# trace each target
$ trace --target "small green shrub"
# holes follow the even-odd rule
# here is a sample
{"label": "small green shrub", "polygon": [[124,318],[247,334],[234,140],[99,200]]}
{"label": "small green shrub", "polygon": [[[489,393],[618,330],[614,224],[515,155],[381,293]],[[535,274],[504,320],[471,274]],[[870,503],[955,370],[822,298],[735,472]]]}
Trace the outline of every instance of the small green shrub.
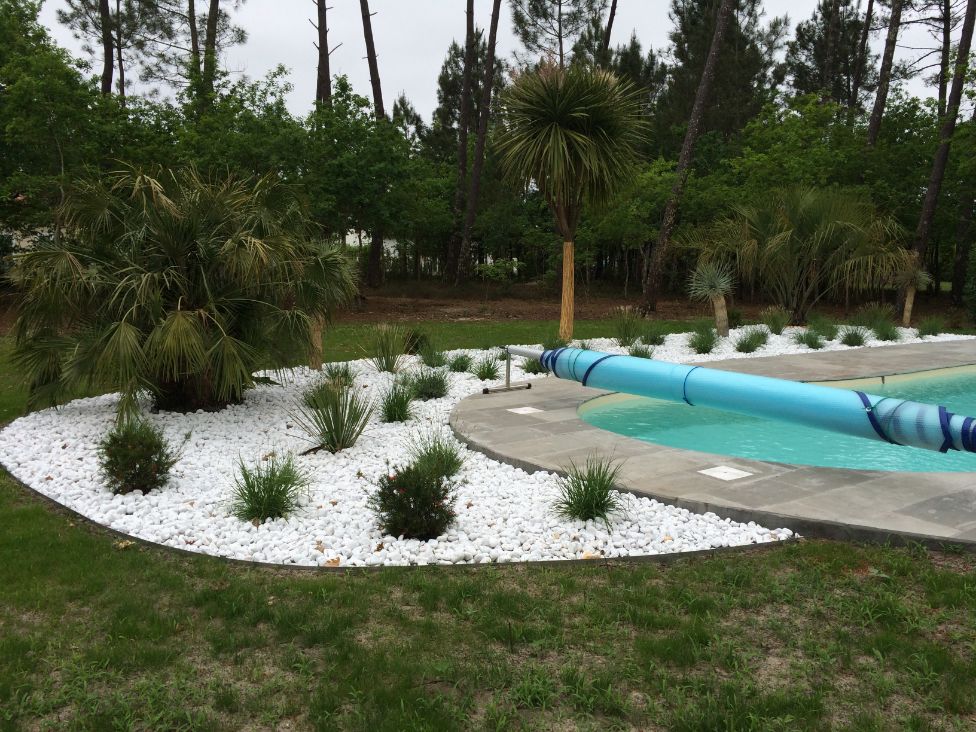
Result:
{"label": "small green shrub", "polygon": [[411,404],[413,395],[409,387],[402,383],[398,382],[393,384],[387,393],[383,396],[380,406],[380,417],[383,422],[388,423],[404,422],[410,419],[412,412]]}
{"label": "small green shrub", "polygon": [[735,343],[736,351],[743,353],[752,353],[767,344],[769,334],[765,327],[759,326],[748,329],[739,336]]}
{"label": "small green shrub", "polygon": [[921,321],[918,327],[918,333],[919,337],[936,336],[944,332],[945,322],[943,318],[936,316],[932,316],[926,318]]}
{"label": "small green shrub", "polygon": [[470,369],[472,362],[471,356],[465,353],[455,355],[451,358],[448,365],[450,370],[455,373],[461,373],[466,372]]}
{"label": "small green shrub", "polygon": [[354,377],[348,362],[334,362],[325,365],[323,372],[323,379],[336,388],[344,388],[353,386],[354,382]]}
{"label": "small green shrub", "polygon": [[781,335],[784,329],[790,321],[790,313],[783,308],[777,306],[773,306],[765,309],[761,312],[760,317],[764,325],[768,328],[769,332],[775,335]]}
{"label": "small green shrub", "polygon": [[498,362],[490,358],[482,358],[473,367],[472,372],[478,379],[483,381],[492,380],[499,378],[499,373]]}
{"label": "small green shrub", "polygon": [[532,358],[527,358],[523,360],[522,369],[526,374],[541,374],[548,373],[548,369],[545,368],[538,359]]}
{"label": "small green shrub", "polygon": [[590,344],[588,340],[580,340],[577,347],[582,350],[589,350],[590,348]]}
{"label": "small green shrub", "polygon": [[456,475],[464,463],[463,451],[459,444],[439,433],[434,433],[415,440],[410,446],[409,451],[411,465],[420,471],[436,478],[451,478]]}
{"label": "small green shrub", "polygon": [[368,336],[370,361],[377,370],[383,372],[396,373],[400,370],[404,354],[407,348],[407,333],[398,325],[382,324],[372,328]]}
{"label": "small green shrub", "polygon": [[456,496],[454,486],[449,479],[432,474],[429,470],[410,464],[381,477],[376,491],[368,498],[368,506],[376,515],[382,531],[387,535],[422,540],[430,540],[442,535],[454,521],[456,514],[454,507]]}
{"label": "small green shrub", "polygon": [[140,489],[144,494],[161,487],[167,482],[170,472],[180,455],[171,448],[159,428],[142,419],[126,421],[112,428],[98,444],[98,456],[103,478],[107,487],[115,494],[126,494]]}
{"label": "small green shrub", "polygon": [[811,349],[818,350],[825,347],[825,342],[820,334],[811,330],[805,330],[794,335],[794,342],[800,345],[804,345]]}
{"label": "small green shrub", "polygon": [[292,416],[297,424],[316,446],[334,453],[353,446],[366,427],[374,408],[370,402],[360,397],[358,392],[348,388],[332,388],[327,383],[315,385],[304,393],[298,411]]}
{"label": "small green shrub", "polygon": [[743,312],[737,308],[728,308],[727,313],[728,323],[729,327],[733,329],[741,327],[745,323]]}
{"label": "small green shrub", "polygon": [[812,315],[808,317],[807,329],[820,335],[826,341],[832,341],[837,338],[839,329],[837,325],[827,317],[819,315]]}
{"label": "small green shrub", "polygon": [[855,325],[856,326],[845,326],[840,332],[840,341],[844,346],[855,347],[864,346],[870,331],[864,327]]}
{"label": "small green shrub", "polygon": [[270,519],[287,517],[297,509],[301,495],[307,492],[310,482],[309,474],[297,466],[292,455],[281,458],[272,453],[263,466],[260,462],[251,469],[241,460],[235,482],[231,514],[242,520],[259,523]]}
{"label": "small green shrub", "polygon": [[716,329],[708,322],[697,324],[689,337],[689,346],[698,354],[707,354],[711,352],[717,344],[719,339]]}
{"label": "small green shrub", "polygon": [[628,350],[629,355],[633,357],[649,359],[652,357],[653,349],[649,346],[638,343],[634,343]]}
{"label": "small green shrub", "polygon": [[872,328],[875,338],[880,341],[891,342],[900,340],[900,333],[894,323],[889,321],[882,321],[878,320]]}
{"label": "small green shrub", "polygon": [[447,359],[444,353],[436,348],[429,340],[417,352],[423,364],[432,368],[442,367],[447,364]]}
{"label": "small green shrub", "polygon": [[543,340],[542,344],[543,350],[554,350],[566,347],[568,343],[557,335],[552,335]]}
{"label": "small green shrub", "polygon": [[641,334],[640,339],[645,345],[654,346],[659,346],[664,344],[667,333],[667,328],[659,321],[650,321],[645,323]]}
{"label": "small green shrub", "polygon": [[508,360],[509,355],[506,349],[502,348],[502,349],[495,353],[495,360],[503,363]]}
{"label": "small green shrub", "polygon": [[611,459],[594,456],[587,458],[582,468],[573,463],[560,488],[560,496],[554,507],[560,517],[584,521],[601,519],[610,529],[610,514],[618,508],[620,503],[614,485],[620,470],[620,464]]}
{"label": "small green shrub", "polygon": [[614,309],[612,316],[612,332],[618,344],[622,347],[629,347],[639,339],[642,330],[643,318],[633,309],[629,307],[619,307]]}
{"label": "small green shrub", "polygon": [[442,370],[424,368],[417,373],[411,374],[405,382],[414,399],[424,401],[446,397],[449,389],[448,377]]}
{"label": "small green shrub", "polygon": [[893,324],[894,320],[894,310],[890,305],[878,303],[868,303],[858,309],[852,321],[854,324],[866,327],[873,331],[877,325]]}
{"label": "small green shrub", "polygon": [[420,355],[424,349],[429,349],[431,346],[430,338],[423,330],[414,327],[403,330],[403,334],[404,352],[413,355]]}

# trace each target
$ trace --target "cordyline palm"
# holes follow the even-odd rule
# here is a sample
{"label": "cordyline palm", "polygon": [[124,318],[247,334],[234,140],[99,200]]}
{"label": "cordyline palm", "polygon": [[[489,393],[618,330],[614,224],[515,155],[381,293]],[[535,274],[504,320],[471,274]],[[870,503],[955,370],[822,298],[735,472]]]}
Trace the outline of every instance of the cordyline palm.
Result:
{"label": "cordyline palm", "polygon": [[583,204],[604,204],[626,183],[637,157],[637,148],[644,130],[639,91],[610,72],[576,65],[565,70],[545,63],[537,71],[522,73],[502,97],[502,121],[494,141],[505,176],[521,187],[535,185],[548,203],[554,215],[557,230],[563,238],[562,293],[560,337],[567,340],[572,337],[574,301],[574,240]]}
{"label": "cordyline palm", "polygon": [[56,403],[82,387],[109,388],[121,391],[120,417],[135,413],[138,392],[148,392],[159,408],[183,410],[214,408],[241,400],[244,391],[255,383],[255,369],[281,367],[310,347],[313,325],[328,317],[332,308],[350,298],[356,289],[351,265],[340,251],[318,240],[306,212],[289,188],[272,179],[204,178],[193,169],[142,171],[129,168],[73,187],[63,207],[66,235],[19,256],[11,276],[20,289],[19,316],[15,326],[17,362],[30,381],[32,402]]}
{"label": "cordyline palm", "polygon": [[789,311],[793,323],[805,322],[810,311],[818,301],[829,296],[842,286],[854,291],[865,290],[884,285],[905,268],[910,255],[900,244],[906,233],[892,217],[879,217],[871,204],[851,193],[829,189],[792,188],[773,192],[757,205],[735,207],[733,215],[692,235],[688,243],[700,250],[704,261],[712,259],[733,260],[743,277],[756,280],[777,305]]}

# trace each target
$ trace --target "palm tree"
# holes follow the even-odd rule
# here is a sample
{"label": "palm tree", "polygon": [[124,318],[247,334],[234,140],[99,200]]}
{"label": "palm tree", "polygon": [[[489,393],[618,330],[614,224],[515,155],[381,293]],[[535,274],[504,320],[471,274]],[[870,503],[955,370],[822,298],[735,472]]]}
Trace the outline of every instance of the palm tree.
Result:
{"label": "palm tree", "polygon": [[502,98],[502,121],[495,141],[504,175],[519,186],[536,186],[552,210],[557,230],[563,239],[562,292],[559,336],[566,340],[572,338],[574,307],[574,240],[583,204],[604,204],[628,181],[645,127],[641,114],[641,93],[609,71],[575,65],[565,70],[551,64],[542,64],[538,70],[521,74]]}
{"label": "palm tree", "polygon": [[910,328],[913,308],[917,291],[930,285],[933,281],[932,275],[919,265],[918,261],[913,255],[905,268],[896,275],[896,283],[900,291],[904,293],[904,304],[902,314],[902,327]]}
{"label": "palm tree", "polygon": [[723,262],[703,260],[699,262],[689,279],[688,289],[690,297],[695,300],[710,302],[713,307],[717,333],[721,336],[727,337],[729,333],[729,325],[727,309],[725,299],[733,290],[734,278],[731,267]]}
{"label": "palm tree", "polygon": [[180,410],[212,409],[242,399],[244,391],[256,383],[253,373],[260,368],[277,368],[295,362],[312,348],[314,324],[355,293],[354,268],[340,250],[319,240],[304,208],[291,190],[274,179],[206,179],[192,169],[143,171],[130,168],[75,185],[63,206],[66,236],[19,255],[11,276],[20,289],[15,356],[31,385],[31,402],[56,403],[82,387],[121,391],[120,418],[137,412],[137,394],[148,391],[158,408]]}

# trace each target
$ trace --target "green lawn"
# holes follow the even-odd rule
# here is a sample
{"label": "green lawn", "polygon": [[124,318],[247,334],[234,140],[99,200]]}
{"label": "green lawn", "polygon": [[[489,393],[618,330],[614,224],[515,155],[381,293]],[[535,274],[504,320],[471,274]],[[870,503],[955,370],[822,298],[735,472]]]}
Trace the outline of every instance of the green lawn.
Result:
{"label": "green lawn", "polygon": [[[419,569],[323,574],[239,567],[204,557],[190,557],[126,542],[50,507],[2,475],[0,484],[0,729],[359,729],[363,730],[560,729],[792,730],[797,729],[974,729],[976,717],[976,556],[808,541],[756,552],[668,563]],[[509,327],[480,323],[429,327],[445,347],[534,340],[552,331],[552,323]],[[24,396],[0,352],[0,410],[7,419],[21,410]],[[357,356],[357,328],[339,326],[329,333],[330,355]]]}

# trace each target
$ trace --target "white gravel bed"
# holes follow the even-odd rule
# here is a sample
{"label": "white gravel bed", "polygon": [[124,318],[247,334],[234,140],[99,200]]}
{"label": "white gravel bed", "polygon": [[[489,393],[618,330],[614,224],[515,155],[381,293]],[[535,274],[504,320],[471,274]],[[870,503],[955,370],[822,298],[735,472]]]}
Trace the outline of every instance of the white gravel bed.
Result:
{"label": "white gravel bed", "polygon": [[[141,539],[206,554],[270,563],[336,566],[481,563],[650,555],[774,541],[792,536],[788,530],[734,522],[626,494],[609,530],[602,524],[556,518],[551,507],[559,494],[559,477],[546,471],[532,474],[467,449],[457,492],[457,520],[445,536],[428,542],[384,536],[365,502],[381,474],[405,460],[411,441],[437,431],[449,436],[448,415],[458,400],[501,381],[483,382],[468,374],[450,374],[450,393],[443,399],[414,403],[414,418],[403,424],[383,424],[375,416],[355,446],[334,455],[322,451],[296,458],[314,477],[303,507],[291,517],[255,525],[230,516],[233,479],[240,459],[252,465],[273,451],[300,453],[309,447],[290,417],[301,391],[318,373],[302,367],[286,373],[282,386],[260,386],[249,392],[244,403],[215,413],[147,414],[173,444],[184,448],[167,486],[147,494],[114,495],[100,483],[96,444],[114,422],[116,395],[76,400],[61,408],[39,411],[16,420],[0,433],[0,461],[15,477],[41,493],[101,524]],[[758,357],[810,351],[792,342],[789,330],[782,336],[771,336],[768,345],[751,355],[734,351],[735,331],[709,355],[697,356],[687,348],[688,334],[669,335],[653,356],[667,361],[702,362],[734,357]],[[351,362],[356,386],[376,401],[392,384],[392,374],[377,373],[366,361]],[[591,339],[587,344],[596,351],[625,352],[609,339]],[[524,374],[515,358],[512,369],[513,380],[545,378]],[[902,329],[902,343],[919,341],[914,331]],[[947,335],[925,339],[937,342],[968,337]],[[824,350],[841,350],[847,347],[831,344]],[[485,352],[468,351],[476,361]],[[418,361],[410,357],[408,369],[415,369]]]}

